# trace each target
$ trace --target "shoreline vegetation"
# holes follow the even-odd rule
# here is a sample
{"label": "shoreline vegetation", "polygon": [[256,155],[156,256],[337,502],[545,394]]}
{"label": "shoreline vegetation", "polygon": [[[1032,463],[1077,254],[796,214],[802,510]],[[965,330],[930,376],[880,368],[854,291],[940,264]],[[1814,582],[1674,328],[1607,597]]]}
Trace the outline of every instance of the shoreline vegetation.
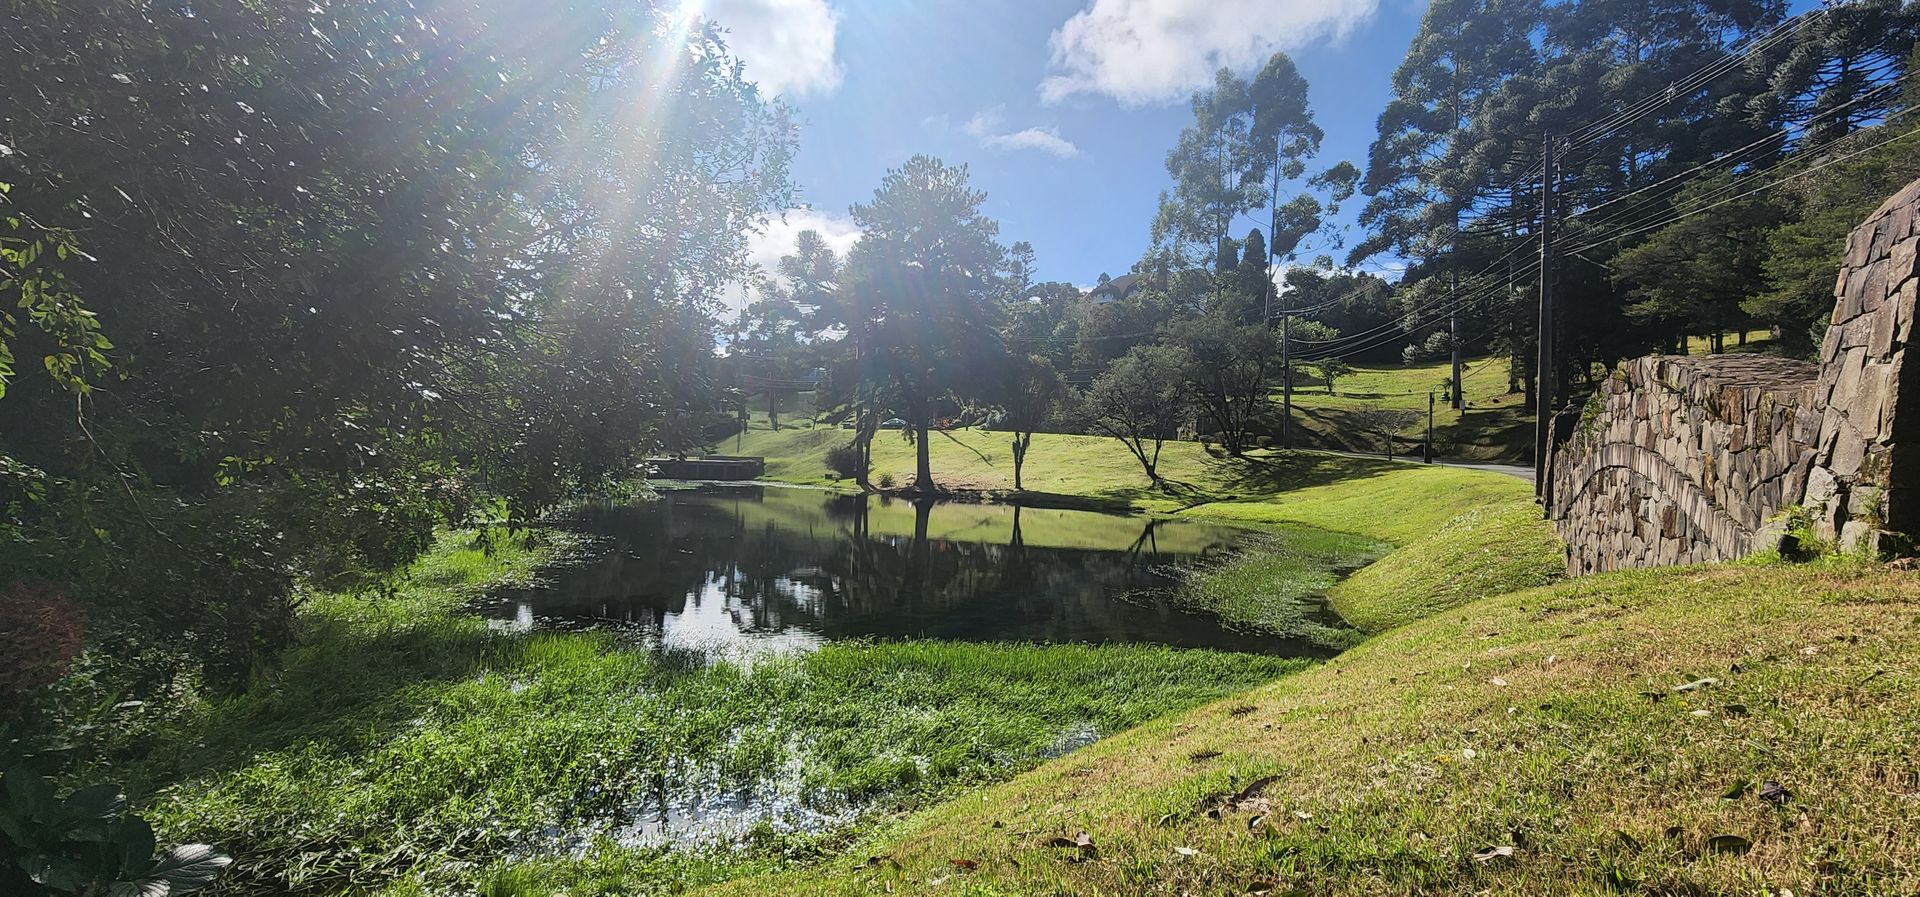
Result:
{"label": "shoreline vegetation", "polygon": [[[195,706],[157,736],[164,746],[137,772],[136,787],[163,833],[220,843],[237,857],[228,893],[429,893],[452,884],[490,894],[623,894],[634,888],[676,890],[832,861],[911,814],[1035,767],[1053,755],[1304,670],[1309,661],[1122,645],[984,645],[931,642],[833,644],[817,652],[738,665],[623,651],[607,633],[501,634],[462,608],[490,586],[521,582],[580,546],[544,530],[542,543],[495,537],[490,554],[468,533],[449,533],[389,597],[313,594],[301,616],[301,640],[281,671],[237,698]],[[1230,521],[1266,531],[1266,543],[1195,572],[1181,599],[1251,629],[1309,638],[1332,649],[1350,648],[1365,634],[1326,621],[1317,598],[1341,572],[1394,553],[1386,538],[1324,529],[1344,518],[1343,503],[1401,493],[1404,506],[1371,518],[1374,531],[1406,538],[1420,526],[1409,514],[1434,491],[1454,491],[1470,480],[1512,501],[1524,499],[1525,485],[1461,472],[1314,455],[1247,462],[1277,483],[1223,480],[1223,468],[1170,446],[1169,475],[1205,482],[1188,488],[1186,509],[1115,476],[1109,493],[1046,471],[1076,452],[1083,472],[1120,450],[1101,441],[1043,435],[1034,443],[1034,482],[1076,502]],[[659,789],[668,776],[801,811],[815,828],[760,825],[724,832],[731,845],[669,850],[631,840],[638,818],[631,796]],[[1297,500],[1262,501],[1262,491],[1296,479]],[[1393,581],[1424,583],[1419,567],[1406,567]]]}
{"label": "shoreline vegetation", "polygon": [[[486,553],[450,535],[392,599],[316,596],[303,619],[311,629],[283,673],[238,699],[201,709],[165,736],[211,773],[165,786],[148,805],[168,835],[237,840],[233,892],[435,894],[452,883],[490,895],[961,893],[1581,893],[1600,890],[1887,892],[1914,857],[1920,824],[1906,806],[1920,789],[1919,722],[1920,581],[1856,560],[1644,571],[1557,582],[1558,552],[1522,481],[1475,471],[1304,453],[1222,462],[1187,444],[1169,445],[1167,470],[1191,491],[1172,499],[1134,476],[1107,475],[1099,441],[1040,434],[1027,473],[1037,489],[1267,529],[1275,542],[1200,570],[1226,614],[1268,613],[1305,592],[1299,559],[1378,557],[1324,592],[1343,617],[1363,629],[1328,662],[1138,647],[858,643],[753,665],[681,663],[618,649],[602,634],[497,635],[459,608],[487,582],[522,577],[568,546]],[[837,794],[841,815],[812,833],[761,826],[737,832],[732,847],[663,850],[618,841],[619,795],[646,793],[648,761],[682,750],[709,779],[759,795]],[[817,435],[752,433],[778,479],[832,487],[805,467]],[[1888,838],[1856,838],[1866,819],[1882,819]],[[151,786],[175,775],[159,760],[142,770]],[[875,443],[878,465],[908,450]],[[936,459],[978,457],[951,442]]]}
{"label": "shoreline vegetation", "polygon": [[[1309,665],[1302,659],[1133,645],[836,642],[806,653],[729,662],[689,653],[631,651],[609,632],[501,633],[464,608],[491,586],[529,582],[539,568],[579,549],[562,532],[542,530],[536,546],[496,535],[489,555],[469,532],[447,533],[390,596],[315,593],[300,616],[301,638],[278,673],[235,698],[200,703],[152,733],[157,746],[134,772],[131,791],[163,834],[218,844],[236,858],[222,893],[442,893],[448,886],[490,894],[627,893],[631,888],[680,889],[835,856],[857,834],[1159,716],[1218,700]],[[661,813],[690,807],[697,793],[729,795],[747,812],[778,820],[753,826],[719,813],[713,837],[730,843],[671,850],[649,825]]]}

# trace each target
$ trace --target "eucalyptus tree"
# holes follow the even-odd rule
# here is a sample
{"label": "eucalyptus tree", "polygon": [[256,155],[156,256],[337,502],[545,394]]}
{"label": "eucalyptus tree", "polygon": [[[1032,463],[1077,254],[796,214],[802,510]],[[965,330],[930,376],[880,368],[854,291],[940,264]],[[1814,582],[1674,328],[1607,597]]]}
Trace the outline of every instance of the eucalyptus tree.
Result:
{"label": "eucalyptus tree", "polygon": [[930,464],[929,441],[938,405],[944,399],[973,397],[1001,351],[998,327],[1005,250],[996,240],[999,225],[980,211],[986,195],[970,186],[967,168],[918,154],[886,174],[871,201],[850,208],[863,236],[848,258],[847,283],[864,318],[860,326],[871,334],[875,361],[871,372],[885,387],[916,444],[916,492],[937,491]]}
{"label": "eucalyptus tree", "polygon": [[17,359],[0,402],[0,582],[53,582],[96,609],[94,636],[110,643],[160,642],[189,651],[226,682],[287,638],[296,577],[364,579],[404,565],[429,544],[436,526],[467,521],[496,501],[519,523],[583,491],[635,476],[646,453],[695,443],[714,403],[712,317],[721,287],[744,273],[743,234],[754,219],[785,203],[792,126],[745,81],[716,35],[658,19],[650,6],[604,0],[480,0],[459,4],[211,0],[186,5],[10,0],[0,63],[25,90],[0,91],[0,307],[29,310],[0,322],[0,343]]}
{"label": "eucalyptus tree", "polygon": [[1229,232],[1239,216],[1258,209],[1271,209],[1273,222],[1265,239],[1270,257],[1290,259],[1305,237],[1316,231],[1353,191],[1360,173],[1346,162],[1309,174],[1309,164],[1317,156],[1324,136],[1308,105],[1308,85],[1286,53],[1276,53],[1250,81],[1222,68],[1213,86],[1192,96],[1193,124],[1183,130],[1165,162],[1173,182],[1171,189],[1162,193],[1153,227],[1157,265],[1163,269],[1185,268],[1213,258],[1216,273],[1230,279],[1239,262],[1227,263]]}

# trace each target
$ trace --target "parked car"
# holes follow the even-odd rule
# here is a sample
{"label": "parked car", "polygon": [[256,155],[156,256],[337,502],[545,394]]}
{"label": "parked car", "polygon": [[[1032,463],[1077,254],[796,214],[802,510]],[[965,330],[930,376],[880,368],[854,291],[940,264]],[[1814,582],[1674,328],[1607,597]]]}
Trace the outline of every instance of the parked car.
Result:
{"label": "parked car", "polygon": [[896,417],[884,420],[877,426],[881,429],[905,429],[908,423],[902,419]]}

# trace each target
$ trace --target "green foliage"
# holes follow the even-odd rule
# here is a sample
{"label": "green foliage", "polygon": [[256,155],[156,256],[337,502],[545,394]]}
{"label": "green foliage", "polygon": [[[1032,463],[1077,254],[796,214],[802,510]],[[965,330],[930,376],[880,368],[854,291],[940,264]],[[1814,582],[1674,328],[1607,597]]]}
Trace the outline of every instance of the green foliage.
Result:
{"label": "green foliage", "polygon": [[1167,344],[1180,348],[1184,363],[1179,372],[1193,404],[1206,415],[1206,430],[1219,434],[1222,445],[1233,455],[1241,455],[1251,446],[1252,424],[1268,405],[1269,383],[1279,367],[1280,345],[1274,334],[1264,323],[1241,324],[1239,318],[1222,309],[1172,323],[1163,336]]}
{"label": "green foliage", "polygon": [[[919,154],[885,175],[871,202],[852,206],[852,217],[862,228],[862,238],[850,255],[845,276],[851,349],[863,360],[859,375],[865,394],[877,397],[907,421],[923,458],[939,400],[972,398],[986,371],[1001,358],[998,329],[1005,250],[996,240],[999,225],[980,211],[987,196],[970,185],[968,169]],[[920,463],[913,487],[923,492],[937,489],[930,468]]]}
{"label": "green foliage", "polygon": [[9,769],[0,778],[0,885],[10,895],[165,895],[193,893],[213,884],[232,860],[205,843],[173,847],[156,856],[155,832],[145,820],[127,813],[127,799],[118,785],[106,784],[84,787],[60,798],[51,782],[24,765]]}
{"label": "green foliage", "polygon": [[825,454],[825,465],[836,477],[844,479],[857,479],[864,476],[863,464],[865,457],[859,445],[850,443],[829,448]]}
{"label": "green foliage", "polygon": [[718,403],[712,317],[722,285],[743,273],[745,232],[769,209],[787,207],[792,125],[729,61],[718,34],[666,26],[650,6],[592,0],[420,4],[383,0],[332,8],[290,0],[225,0],[150,8],[56,0],[12,0],[0,68],[33,90],[0,91],[6,143],[0,165],[0,530],[0,583],[53,582],[91,613],[90,637],[117,659],[147,658],[123,682],[165,689],[200,665],[206,683],[235,688],[288,640],[296,581],[373,588],[429,545],[435,526],[498,515],[522,525],[558,505],[629,481],[646,455],[699,443]]}
{"label": "green foliage", "polygon": [[1184,348],[1168,345],[1145,345],[1132,348],[1074,400],[1081,422],[1090,429],[1120,440],[1157,485],[1161,482],[1158,463],[1166,441],[1177,436],[1178,429],[1185,424],[1191,405],[1183,377],[1190,361]]}
{"label": "green foliage", "polygon": [[[1818,345],[1825,328],[1816,324],[1833,312],[1834,280],[1844,254],[1848,234],[1894,192],[1920,176],[1912,138],[1886,141],[1913,126],[1911,120],[1897,125],[1867,128],[1836,144],[1829,153],[1793,165],[1798,170],[1844,154],[1853,156],[1809,174],[1783,200],[1793,213],[1789,219],[1765,235],[1763,267],[1767,287],[1748,296],[1741,305],[1757,318],[1777,323],[1790,349],[1806,351]],[[1909,80],[1920,84],[1920,75],[1909,75]]]}
{"label": "green foliage", "polygon": [[1626,312],[1634,318],[1658,322],[1665,333],[1716,334],[1746,329],[1741,300],[1764,290],[1762,267],[1768,255],[1768,233],[1784,219],[1781,208],[1764,196],[1720,204],[1716,199],[1733,191],[1731,179],[1723,176],[1697,179],[1681,191],[1681,204],[1702,208],[1702,212],[1663,227],[1615,259],[1614,279],[1633,301]]}
{"label": "green foliage", "polygon": [[1343,650],[1359,643],[1365,633],[1336,623],[1324,603],[1325,593],[1347,572],[1358,569],[1388,553],[1392,547],[1374,539],[1298,525],[1276,525],[1273,530],[1230,558],[1203,565],[1188,573],[1179,595],[1184,604],[1211,612],[1232,626],[1302,640],[1328,650]]}
{"label": "green foliage", "polygon": [[[832,645],[803,655],[758,658],[750,665],[625,649],[604,633],[514,635],[495,632],[459,608],[487,580],[522,577],[541,554],[513,550],[491,559],[457,534],[440,543],[397,595],[382,601],[340,594],[318,596],[302,618],[307,630],[281,676],[207,708],[172,731],[140,772],[163,790],[152,813],[166,835],[212,839],[244,858],[223,888],[230,893],[472,887],[476,878],[502,883],[625,876],[627,889],[709,881],[817,856],[862,809],[885,816],[1032,768],[1073,732],[1112,733],[1303,667],[1301,660],[1129,646],[1026,646],[918,642]],[[569,835],[621,820],[665,778],[698,787],[783,797],[827,812],[856,811],[823,833],[821,843],[746,835],[732,852],[694,850],[679,859],[658,848],[598,845],[578,860],[549,826]]]}

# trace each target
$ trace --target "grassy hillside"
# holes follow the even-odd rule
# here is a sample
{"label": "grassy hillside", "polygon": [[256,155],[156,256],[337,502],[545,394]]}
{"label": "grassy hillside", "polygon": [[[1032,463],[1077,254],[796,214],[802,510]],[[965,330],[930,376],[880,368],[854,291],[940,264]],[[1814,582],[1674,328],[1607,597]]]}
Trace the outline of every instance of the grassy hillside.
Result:
{"label": "grassy hillside", "polygon": [[[1379,635],[1334,661],[1180,717],[1164,719],[1083,750],[973,797],[924,812],[823,867],[721,886],[714,894],[1606,894],[1911,894],[1920,857],[1920,753],[1920,578],[1879,569],[1773,567],[1695,568],[1601,576],[1495,597]],[[1093,848],[1055,847],[1085,832]]]}
{"label": "grassy hillside", "polygon": [[[1191,442],[1167,443],[1162,472],[1178,484],[1172,494],[1155,490],[1132,457],[1112,439],[1039,433],[1030,452],[1025,477],[1029,490],[1122,502],[1154,512],[1221,519],[1247,525],[1301,524],[1388,542],[1401,547],[1328,592],[1343,617],[1363,630],[1378,631],[1472,599],[1546,583],[1565,567],[1557,543],[1533,503],[1531,486],[1518,479],[1471,470],[1308,452],[1262,452],[1243,460],[1215,459]],[[1005,433],[966,429],[935,437],[930,449],[937,481],[948,487],[1008,491],[1013,483]],[[751,430],[742,441],[744,452],[766,457],[768,479],[816,485],[836,485],[825,466],[825,451],[848,440],[848,432],[834,429]],[[874,445],[875,475],[908,482],[913,468],[913,447],[895,434],[883,433]]]}
{"label": "grassy hillside", "polygon": [[1442,362],[1413,365],[1357,365],[1352,373],[1338,378],[1330,395],[1322,382],[1310,378],[1295,388],[1294,403],[1298,446],[1370,452],[1383,450],[1383,440],[1364,419],[1369,411],[1397,412],[1403,418],[1398,434],[1414,441],[1425,437],[1429,393],[1436,397],[1434,418],[1435,444],[1442,457],[1458,460],[1525,462],[1532,456],[1534,417],[1523,408],[1524,394],[1508,391],[1509,359],[1499,356],[1465,361],[1462,384],[1467,407],[1455,411],[1445,400],[1451,363]]}

